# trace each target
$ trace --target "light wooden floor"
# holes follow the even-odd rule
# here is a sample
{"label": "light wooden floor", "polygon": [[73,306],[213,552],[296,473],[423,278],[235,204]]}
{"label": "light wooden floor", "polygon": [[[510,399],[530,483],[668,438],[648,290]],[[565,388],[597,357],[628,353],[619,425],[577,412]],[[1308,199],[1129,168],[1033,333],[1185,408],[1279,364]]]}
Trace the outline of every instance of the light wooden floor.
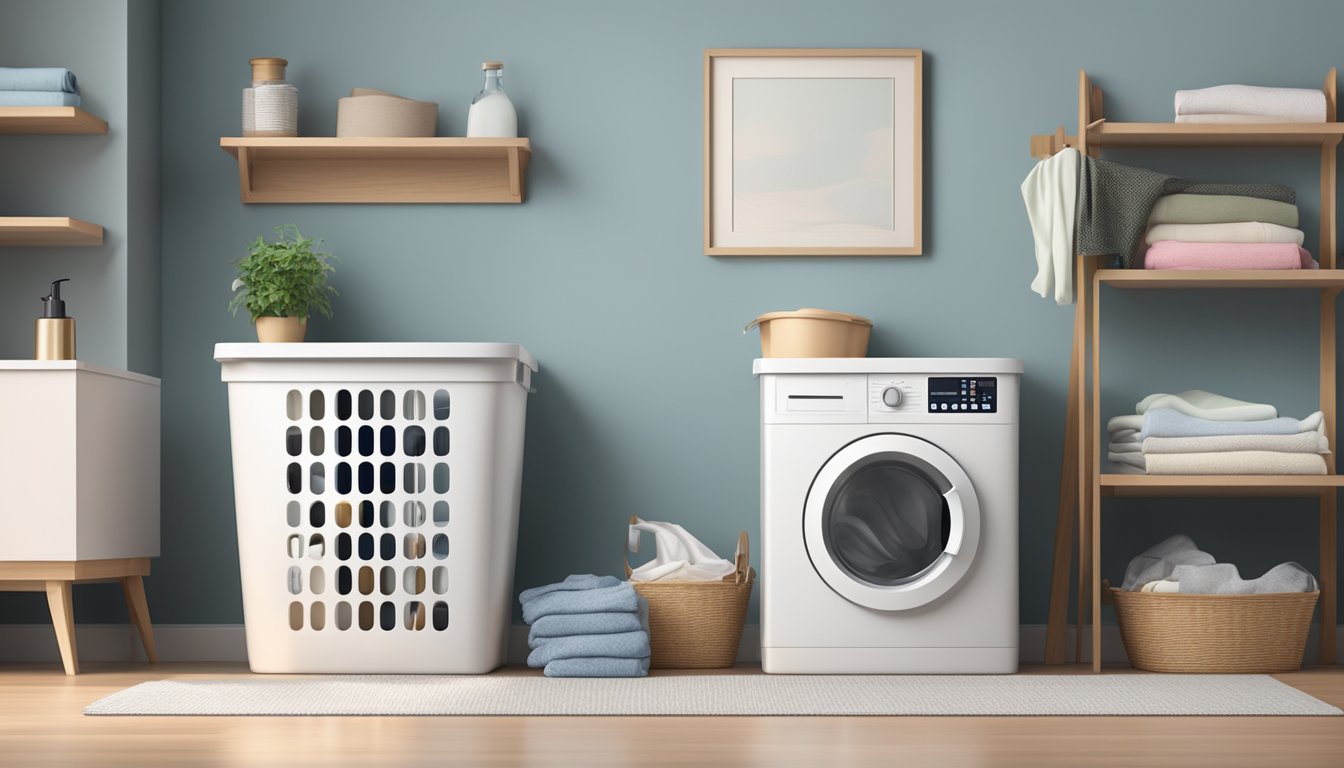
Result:
{"label": "light wooden floor", "polygon": [[[1284,768],[1295,766],[1344,766],[1344,718],[1047,718],[1043,717],[847,718],[722,717],[606,718],[557,717],[251,718],[83,717],[83,706],[111,692],[149,679],[238,677],[249,674],[242,665],[166,664],[159,667],[87,664],[79,677],[67,677],[54,666],[0,666],[0,765],[249,766],[285,765],[364,766],[394,765],[473,766],[879,766],[1144,766],[1246,766]],[[1283,675],[1279,678],[1333,704],[1344,705],[1344,667]],[[1026,674],[1059,674],[1057,667],[1025,669]],[[1083,673],[1069,666],[1063,674]]]}

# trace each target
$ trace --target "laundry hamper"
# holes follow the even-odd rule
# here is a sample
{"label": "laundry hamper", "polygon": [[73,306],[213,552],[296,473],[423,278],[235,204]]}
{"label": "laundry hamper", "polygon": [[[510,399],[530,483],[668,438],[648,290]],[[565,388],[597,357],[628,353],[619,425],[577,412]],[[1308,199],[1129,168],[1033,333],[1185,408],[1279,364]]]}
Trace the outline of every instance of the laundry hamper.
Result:
{"label": "laundry hamper", "polygon": [[422,343],[394,344],[292,344],[218,344],[215,350],[228,391],[237,526],[247,647],[252,671],[271,673],[484,673],[500,665],[506,655],[521,479],[526,398],[537,363],[521,345],[504,344]]}
{"label": "laundry hamper", "polygon": [[1154,672],[1191,673],[1269,673],[1299,670],[1319,592],[1230,595],[1207,595],[1148,593],[1114,589],[1106,582],[1103,589],[1115,607],[1121,635],[1132,666]]}
{"label": "laundry hamper", "polygon": [[[736,661],[748,605],[755,580],[755,570],[749,566],[749,542],[745,530],[739,534],[734,573],[719,581],[631,581],[635,591],[649,602],[650,667],[660,669],[708,669],[732,667]],[[625,567],[627,578],[633,573],[626,556]],[[638,519],[632,516],[629,523],[634,524]]]}

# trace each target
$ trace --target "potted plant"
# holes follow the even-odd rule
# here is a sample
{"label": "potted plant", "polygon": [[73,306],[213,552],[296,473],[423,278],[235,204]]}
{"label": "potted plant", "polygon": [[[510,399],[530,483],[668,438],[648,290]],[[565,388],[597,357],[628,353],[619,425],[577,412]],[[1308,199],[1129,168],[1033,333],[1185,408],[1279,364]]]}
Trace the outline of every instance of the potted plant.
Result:
{"label": "potted plant", "polygon": [[246,308],[255,324],[259,342],[300,342],[304,340],[309,312],[314,309],[327,318],[332,318],[331,299],[338,295],[335,288],[326,283],[334,268],[329,262],[331,254],[320,250],[323,242],[303,235],[294,224],[276,227],[276,242],[267,242],[261,235],[250,245],[248,256],[236,262],[240,274],[233,284],[234,295],[229,306],[235,316],[240,307]]}

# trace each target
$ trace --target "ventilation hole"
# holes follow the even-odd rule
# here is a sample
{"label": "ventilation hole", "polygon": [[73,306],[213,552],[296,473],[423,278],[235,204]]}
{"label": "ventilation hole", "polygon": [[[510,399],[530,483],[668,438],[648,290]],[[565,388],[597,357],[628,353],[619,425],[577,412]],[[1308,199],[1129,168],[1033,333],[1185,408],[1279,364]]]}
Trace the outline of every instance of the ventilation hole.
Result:
{"label": "ventilation hole", "polygon": [[336,503],[335,510],[336,523],[341,528],[345,528],[349,527],[352,521],[352,509],[351,505],[347,500]]}
{"label": "ventilation hole", "polygon": [[292,630],[298,631],[303,629],[304,619],[304,607],[301,602],[295,601],[290,603],[289,610],[289,624]]}
{"label": "ventilation hole", "polygon": [[287,521],[290,527],[297,527],[301,521],[301,508],[298,501],[289,501],[287,507]]}
{"label": "ventilation hole", "polygon": [[411,527],[418,527],[424,524],[426,517],[425,505],[421,502],[417,501],[406,501],[403,508],[405,526]]}
{"label": "ventilation hole", "polygon": [[337,413],[337,418],[342,421],[349,420],[352,414],[352,404],[351,393],[347,390],[339,390],[337,393],[337,403],[336,407]]}
{"label": "ventilation hole", "polygon": [[310,625],[313,630],[318,631],[324,629],[326,621],[325,616],[325,604],[320,602],[314,602],[311,606],[311,612]]}
{"label": "ventilation hole", "polygon": [[433,436],[433,451],[436,456],[443,456],[448,455],[450,446],[449,431],[447,427],[439,427],[435,429]]}
{"label": "ventilation hole", "polygon": [[301,465],[295,462],[288,465],[287,470],[287,484],[289,492],[293,494],[297,494],[301,492],[301,483],[302,469]]}
{"label": "ventilation hole", "polygon": [[434,466],[433,477],[433,482],[434,492],[438,494],[443,494],[448,492],[449,488],[449,465],[445,463],[439,463]]}
{"label": "ventilation hole", "polygon": [[423,420],[425,417],[425,400],[423,392],[416,390],[412,390],[406,392],[403,398],[403,415],[406,420],[411,421]]}
{"label": "ventilation hole", "polygon": [[347,533],[340,533],[337,538],[337,556],[339,560],[344,561],[351,559],[351,536]]}
{"label": "ventilation hole", "polygon": [[383,462],[379,468],[379,487],[382,494],[392,494],[396,492],[396,465],[391,462]]}
{"label": "ventilation hole", "polygon": [[379,451],[382,456],[392,456],[396,451],[396,429],[390,426],[384,426],[380,429],[379,438]]}
{"label": "ventilation hole", "polygon": [[319,560],[325,556],[325,541],[322,534],[313,534],[310,538],[309,543],[308,554],[312,559]]}
{"label": "ventilation hole", "polygon": [[388,601],[381,604],[380,611],[380,625],[382,630],[390,631],[396,628],[396,609],[394,603]]}
{"label": "ventilation hole", "polygon": [[287,550],[288,556],[292,559],[298,559],[302,557],[303,551],[303,536],[300,534],[293,534],[288,537],[287,544]]}
{"label": "ventilation hole", "polygon": [[359,524],[361,528],[369,529],[373,527],[375,518],[374,513],[374,507],[372,501],[368,500],[360,501],[359,508]]}
{"label": "ventilation hole", "polygon": [[325,400],[324,393],[319,390],[315,390],[310,393],[310,416],[312,420],[319,421],[324,418],[325,408]]}
{"label": "ventilation hole", "polygon": [[395,536],[390,533],[385,533],[380,538],[380,555],[382,560],[387,561],[393,560],[396,556],[396,545]]}
{"label": "ventilation hole", "polygon": [[309,576],[309,588],[312,593],[318,595],[322,594],[325,590],[325,574],[324,569],[320,566],[314,566],[311,570]]}
{"label": "ventilation hole", "polygon": [[438,566],[433,569],[432,576],[432,588],[434,593],[440,595],[445,594],[448,590],[449,582],[448,569],[444,566]]}
{"label": "ventilation hole", "polygon": [[315,528],[319,528],[325,526],[325,507],[324,503],[320,501],[315,501],[310,508],[310,525]]}
{"label": "ventilation hole", "polygon": [[416,533],[407,533],[404,538],[404,557],[407,559],[419,559],[424,557],[426,552],[424,535]]}
{"label": "ventilation hole", "polygon": [[359,608],[359,626],[361,630],[368,631],[374,628],[374,604],[371,602],[361,602]]}
{"label": "ventilation hole", "polygon": [[396,590],[396,573],[395,569],[389,566],[385,566],[380,570],[379,577],[379,589],[382,595],[392,595]]}
{"label": "ventilation hole", "polygon": [[433,412],[435,420],[448,420],[450,413],[450,394],[445,390],[441,389],[436,391],[433,397]]}
{"label": "ventilation hole", "polygon": [[370,533],[365,533],[360,535],[358,543],[359,559],[365,561],[371,561],[374,557],[374,536]]}
{"label": "ventilation hole", "polygon": [[445,500],[435,501],[433,515],[433,521],[436,526],[446,526],[449,521],[449,504]]}
{"label": "ventilation hole", "polygon": [[301,418],[302,414],[302,394],[297,390],[291,390],[287,393],[286,402],[286,412],[289,420],[297,420]]}
{"label": "ventilation hole", "polygon": [[374,396],[372,392],[368,390],[363,390],[359,392],[358,401],[358,416],[360,420],[366,422],[372,420],[374,416]]}
{"label": "ventilation hole", "polygon": [[359,454],[366,457],[371,456],[374,451],[374,435],[372,426],[365,425],[359,428],[358,437],[358,444]]}
{"label": "ventilation hole", "polygon": [[423,603],[416,601],[406,603],[404,621],[406,630],[417,631],[423,630],[425,623],[425,611]]}
{"label": "ventilation hole", "polygon": [[372,593],[374,589],[374,572],[372,568],[368,566],[364,566],[359,569],[358,574],[358,586],[360,594],[364,595],[368,595]]}
{"label": "ventilation hole", "polygon": [[314,494],[321,494],[325,492],[325,469],[323,464],[319,463],[312,463],[310,473],[310,491]]}
{"label": "ventilation hole", "polygon": [[374,465],[370,462],[361,462],[359,466],[359,489],[362,494],[369,494],[373,493],[374,483]]}
{"label": "ventilation hole", "polygon": [[404,429],[403,442],[403,451],[406,456],[420,456],[424,454],[425,450],[425,433],[422,427],[416,426],[411,426]]}
{"label": "ventilation hole", "polygon": [[352,614],[351,605],[346,602],[338,602],[336,608],[336,625],[339,630],[344,631],[349,629],[352,623]]}
{"label": "ventilation hole", "polygon": [[302,430],[296,426],[292,426],[286,429],[286,450],[289,456],[298,456],[302,451]]}
{"label": "ventilation hole", "polygon": [[352,472],[350,464],[343,462],[336,465],[336,492],[340,494],[347,494],[351,492],[352,488]]}
{"label": "ventilation hole", "polygon": [[436,534],[433,538],[432,549],[434,558],[442,560],[448,558],[449,542],[446,534]]}
{"label": "ventilation hole", "polygon": [[390,528],[394,526],[396,522],[395,507],[394,503],[390,501],[384,500],[380,505],[380,523],[385,528]]}
{"label": "ventilation hole", "polygon": [[299,595],[302,591],[302,569],[298,566],[290,566],[288,570],[287,579],[287,587],[290,593],[294,595]]}
{"label": "ventilation hole", "polygon": [[403,491],[410,494],[416,494],[423,493],[425,489],[425,469],[422,464],[414,463],[409,463],[404,466],[403,481]]}
{"label": "ventilation hole", "polygon": [[337,452],[340,456],[345,457],[350,455],[352,450],[352,434],[351,429],[347,426],[339,426],[336,432],[337,446]]}
{"label": "ventilation hole", "polygon": [[449,626],[449,613],[448,606],[445,602],[439,601],[434,604],[433,611],[433,628],[437,631],[443,631]]}
{"label": "ventilation hole", "polygon": [[380,396],[380,415],[383,420],[391,420],[395,418],[396,414],[396,396],[391,390],[384,390]]}
{"label": "ventilation hole", "polygon": [[316,456],[321,456],[325,450],[325,436],[321,427],[312,427],[309,436],[309,450],[311,455]]}
{"label": "ventilation hole", "polygon": [[406,567],[403,574],[403,588],[406,593],[416,595],[421,594],[425,588],[425,572],[424,568],[416,566]]}
{"label": "ventilation hole", "polygon": [[347,566],[340,566],[337,571],[337,590],[340,595],[349,595],[352,589],[352,576],[351,569]]}

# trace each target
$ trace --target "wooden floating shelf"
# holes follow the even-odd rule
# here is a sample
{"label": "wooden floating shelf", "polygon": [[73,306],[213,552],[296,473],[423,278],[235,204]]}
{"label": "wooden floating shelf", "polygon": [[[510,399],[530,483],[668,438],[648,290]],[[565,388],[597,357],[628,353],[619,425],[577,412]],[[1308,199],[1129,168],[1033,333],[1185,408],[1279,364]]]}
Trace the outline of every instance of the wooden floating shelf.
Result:
{"label": "wooden floating shelf", "polygon": [[1318,497],[1322,490],[1344,487],[1344,475],[1172,475],[1104,474],[1099,475],[1102,491],[1106,496],[1208,497],[1284,497],[1295,496]]}
{"label": "wooden floating shelf", "polygon": [[101,226],[77,219],[66,217],[0,217],[0,246],[94,246],[103,244],[104,231]]}
{"label": "wooden floating shelf", "polygon": [[531,152],[528,138],[455,138],[221,137],[219,146],[237,159],[242,203],[522,203],[524,196],[524,179]]}
{"label": "wooden floating shelf", "polygon": [[1155,270],[1133,269],[1100,269],[1096,274],[1102,284],[1124,289],[1217,289],[1299,288],[1314,289],[1344,289],[1344,269],[1290,270]]}
{"label": "wooden floating shelf", "polygon": [[1129,123],[1100,120],[1088,125],[1088,143],[1101,147],[1302,147],[1318,148],[1339,144],[1344,135],[1344,123],[1265,123],[1233,124],[1193,123]]}
{"label": "wooden floating shelf", "polygon": [[0,134],[107,134],[108,127],[105,121],[77,107],[0,107]]}

